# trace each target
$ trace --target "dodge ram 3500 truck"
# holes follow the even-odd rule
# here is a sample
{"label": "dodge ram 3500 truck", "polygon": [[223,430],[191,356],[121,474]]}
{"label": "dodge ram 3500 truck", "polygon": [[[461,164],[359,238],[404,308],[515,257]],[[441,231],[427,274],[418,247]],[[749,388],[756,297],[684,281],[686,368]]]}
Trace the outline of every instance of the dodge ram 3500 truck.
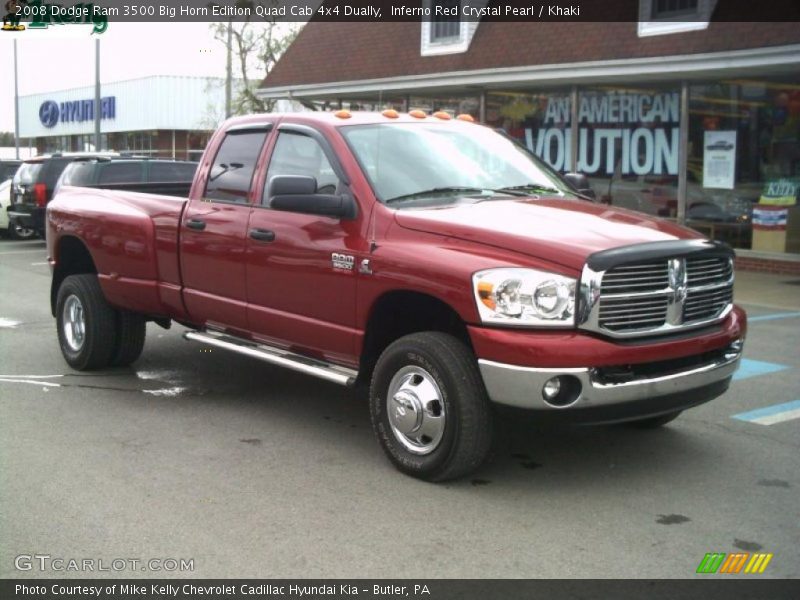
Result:
{"label": "dodge ram 3500 truck", "polygon": [[168,327],[173,320],[189,328],[185,338],[306,373],[345,386],[369,382],[369,407],[375,434],[397,469],[419,478],[441,482],[476,470],[490,451],[496,408],[505,407],[587,423],[634,422],[651,428],[668,422],[683,410],[722,395],[739,363],[746,329],[746,314],[732,303],[733,252],[669,221],[588,201],[524,149],[487,127],[442,113],[339,113],[267,114],[230,119],[211,137],[187,198],[65,186],[47,210],[47,243],[52,272],[51,304],[62,354],[76,370],[131,364],[142,353],[147,320]]}

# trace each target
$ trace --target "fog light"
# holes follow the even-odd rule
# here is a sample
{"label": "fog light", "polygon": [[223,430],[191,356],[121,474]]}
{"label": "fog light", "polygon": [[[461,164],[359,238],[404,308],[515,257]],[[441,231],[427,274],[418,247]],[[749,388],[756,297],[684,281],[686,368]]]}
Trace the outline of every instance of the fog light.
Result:
{"label": "fog light", "polygon": [[554,408],[566,408],[578,401],[582,390],[582,386],[579,380],[575,377],[571,375],[558,375],[547,380],[542,387],[541,393],[545,404]]}
{"label": "fog light", "polygon": [[545,400],[552,400],[557,397],[561,389],[561,382],[559,377],[555,377],[548,380],[544,385],[542,391],[543,396]]}

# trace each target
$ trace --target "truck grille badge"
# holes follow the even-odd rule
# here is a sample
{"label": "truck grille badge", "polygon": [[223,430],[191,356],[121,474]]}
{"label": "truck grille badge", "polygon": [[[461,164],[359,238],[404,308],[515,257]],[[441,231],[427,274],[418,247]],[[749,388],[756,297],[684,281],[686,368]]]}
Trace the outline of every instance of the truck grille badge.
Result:
{"label": "truck grille badge", "polygon": [[683,311],[688,292],[688,285],[686,265],[685,259],[679,258],[674,258],[669,260],[668,274],[669,288],[667,295],[667,309],[666,322],[672,325],[680,325],[683,321]]}

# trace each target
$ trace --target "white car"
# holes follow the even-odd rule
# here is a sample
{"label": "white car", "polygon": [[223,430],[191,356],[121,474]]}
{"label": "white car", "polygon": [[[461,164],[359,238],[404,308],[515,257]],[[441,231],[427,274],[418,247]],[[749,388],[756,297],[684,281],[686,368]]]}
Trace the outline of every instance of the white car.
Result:
{"label": "white car", "polygon": [[11,178],[0,183],[0,235],[21,240],[35,238],[35,231],[31,228],[24,227],[12,222],[9,218],[7,210],[10,204],[10,198]]}

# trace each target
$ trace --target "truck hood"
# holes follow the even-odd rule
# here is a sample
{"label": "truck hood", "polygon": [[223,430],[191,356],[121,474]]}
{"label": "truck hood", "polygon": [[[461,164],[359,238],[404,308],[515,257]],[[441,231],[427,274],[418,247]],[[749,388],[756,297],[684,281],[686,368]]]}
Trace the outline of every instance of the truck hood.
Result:
{"label": "truck hood", "polygon": [[580,200],[562,199],[520,199],[510,200],[494,200],[424,209],[403,209],[396,212],[396,221],[401,227],[507,249],[580,271],[588,256],[602,250],[641,243],[702,238],[700,234],[672,223],[641,213]]}

